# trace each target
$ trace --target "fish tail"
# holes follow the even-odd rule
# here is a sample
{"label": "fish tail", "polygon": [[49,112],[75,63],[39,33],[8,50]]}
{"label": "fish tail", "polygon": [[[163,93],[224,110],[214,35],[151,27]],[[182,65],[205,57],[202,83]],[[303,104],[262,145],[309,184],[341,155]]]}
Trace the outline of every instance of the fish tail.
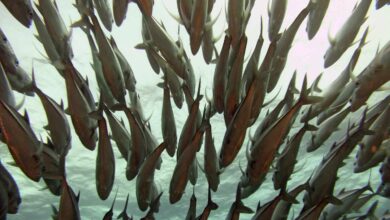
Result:
{"label": "fish tail", "polygon": [[304,105],[311,104],[319,102],[322,100],[322,97],[314,96],[309,96],[310,92],[310,89],[307,89],[307,77],[305,74],[304,80],[302,86],[300,95],[298,103],[299,102],[301,102],[303,106]]}

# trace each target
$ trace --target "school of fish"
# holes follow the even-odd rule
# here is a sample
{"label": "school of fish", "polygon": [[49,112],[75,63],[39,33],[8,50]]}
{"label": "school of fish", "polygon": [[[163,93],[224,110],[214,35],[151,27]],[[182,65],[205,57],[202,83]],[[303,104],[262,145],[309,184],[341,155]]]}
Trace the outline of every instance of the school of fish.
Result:
{"label": "school of fish", "polygon": [[[142,219],[156,219],[155,214],[160,211],[161,198],[164,193],[172,205],[183,199],[183,194],[193,192],[186,211],[171,214],[183,219],[209,219],[218,211],[218,205],[212,198],[223,180],[225,171],[237,161],[241,150],[246,156],[246,161],[239,161],[241,175],[236,178],[236,192],[228,212],[224,213],[227,219],[302,219],[390,219],[390,88],[386,88],[390,79],[390,41],[378,47],[374,57],[361,72],[354,71],[371,30],[363,27],[371,5],[375,4],[375,11],[390,5],[390,0],[359,0],[349,17],[334,36],[329,36],[329,46],[323,58],[323,69],[328,68],[336,63],[351,46],[357,44],[344,70],[325,88],[320,88],[321,75],[310,85],[305,74],[301,87],[296,88],[296,71],[280,101],[270,95],[282,82],[280,77],[285,68],[298,29],[305,26],[309,41],[317,34],[327,10],[330,0],[310,0],[285,30],[280,30],[287,10],[287,0],[268,0],[268,15],[261,18],[260,34],[253,49],[248,48],[247,26],[256,0],[225,0],[226,31],[217,36],[213,35],[213,27],[222,11],[213,16],[215,0],[176,0],[177,12],[167,11],[188,33],[191,52],[186,52],[181,39],[175,40],[160,21],[153,16],[154,0],[76,0],[72,3],[81,16],[70,27],[66,26],[55,0],[0,0],[10,13],[24,26],[36,30],[36,38],[43,46],[47,59],[64,80],[67,103],[57,102],[39,88],[33,64],[31,72],[22,68],[6,33],[0,28],[0,141],[7,147],[14,161],[5,163],[0,154],[0,220],[17,214],[23,201],[13,175],[6,167],[15,166],[32,182],[43,181],[49,191],[58,198],[58,205],[52,204],[53,213],[47,213],[47,219],[81,219],[79,204],[80,193],[76,195],[67,179],[66,163],[72,160],[68,153],[73,150],[72,139],[78,139],[88,151],[96,151],[95,184],[98,197],[103,201],[115,194],[109,211],[102,213],[102,219],[134,219],[127,211],[128,201],[133,199],[141,212],[147,211]],[[162,109],[156,109],[156,114],[161,114],[161,131],[152,131],[148,115],[143,110],[136,78],[129,62],[109,32],[131,16],[127,14],[127,7],[134,2],[142,15],[142,42],[137,42],[136,48],[145,52],[152,70],[163,80],[155,88],[163,94]],[[75,46],[71,44],[72,32],[81,30],[88,40],[92,58],[91,64],[98,85],[99,97],[94,97],[87,78],[76,68],[73,61]],[[351,172],[360,173],[378,166],[381,185],[375,190],[367,179],[367,185],[359,188],[351,185],[337,193],[335,187],[339,178],[338,173],[348,157],[355,157]],[[292,187],[288,180],[299,172],[297,156],[301,148],[308,154],[321,148],[336,130],[344,135],[335,140],[311,174],[306,175],[306,180]],[[122,212],[113,214],[118,190],[114,185],[117,163],[126,164],[125,177],[135,185],[135,198],[127,198]],[[42,104],[48,123],[44,128],[48,133],[46,141],[34,131],[24,104],[25,96],[38,97]],[[205,64],[215,65],[211,97],[201,91],[202,79],[196,80],[197,68],[191,64],[190,54],[194,56],[201,51]],[[276,197],[255,207],[246,206],[243,199],[259,194],[268,174],[271,174]],[[163,153],[177,159],[167,191],[163,191],[155,179],[155,172],[164,168]],[[226,129],[221,143],[214,142],[212,117],[222,113]],[[194,190],[197,184],[208,184],[207,203],[202,212],[197,212],[197,198]],[[181,109],[187,104],[188,112],[182,130],[177,129],[173,108]],[[368,105],[368,99],[378,91],[385,91],[386,95]],[[299,213],[289,213],[294,204],[302,207]],[[387,212],[378,214],[375,210],[377,206],[387,207]],[[263,24],[268,20],[268,36],[264,36]],[[364,213],[359,211],[366,203],[371,207]],[[117,116],[120,111],[127,117],[127,122]],[[264,46],[266,52],[263,61],[259,58]],[[199,175],[204,175],[207,182],[198,182]],[[14,93],[24,94],[18,103]],[[348,124],[346,130],[339,129],[343,121]],[[162,132],[162,141],[156,138],[155,132]],[[114,156],[115,145],[122,158]],[[310,136],[307,142],[303,139],[305,134]],[[349,116],[360,113],[358,119]],[[220,39],[223,43],[221,47],[216,44]],[[260,112],[267,112],[263,118]],[[71,134],[73,128],[77,136]],[[201,148],[204,156],[199,155]]]}

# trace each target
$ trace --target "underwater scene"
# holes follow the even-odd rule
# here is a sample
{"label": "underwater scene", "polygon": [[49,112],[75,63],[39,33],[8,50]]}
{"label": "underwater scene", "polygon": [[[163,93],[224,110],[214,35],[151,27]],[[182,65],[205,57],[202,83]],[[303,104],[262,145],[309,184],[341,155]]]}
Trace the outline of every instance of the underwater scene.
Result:
{"label": "underwater scene", "polygon": [[390,0],[266,0],[92,0],[0,0],[0,220],[49,219],[252,219],[332,219],[390,219],[390,33],[388,29],[390,20]]}

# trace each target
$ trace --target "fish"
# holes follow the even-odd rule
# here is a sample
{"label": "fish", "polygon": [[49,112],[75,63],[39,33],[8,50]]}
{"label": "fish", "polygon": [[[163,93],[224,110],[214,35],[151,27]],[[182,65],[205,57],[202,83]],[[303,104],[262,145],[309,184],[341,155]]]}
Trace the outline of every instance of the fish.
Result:
{"label": "fish", "polygon": [[243,88],[242,91],[242,97],[245,97],[245,95],[249,89],[250,85],[250,82],[254,79],[254,75],[257,71],[257,69],[260,57],[261,50],[264,42],[263,33],[263,21],[261,17],[260,24],[260,33],[258,38],[256,42],[255,48],[252,53],[244,70],[242,78],[242,83],[241,88]]}
{"label": "fish", "polygon": [[269,41],[273,41],[278,34],[281,26],[283,22],[287,6],[287,0],[269,0],[268,3],[268,10],[269,22],[268,29]]}
{"label": "fish", "polygon": [[146,157],[139,170],[136,181],[136,194],[138,206],[141,211],[145,211],[152,202],[153,198],[152,189],[154,182],[154,172],[156,168],[159,159],[162,153],[166,148],[167,146],[165,142],[163,142],[150,154]]}
{"label": "fish", "polygon": [[122,71],[125,83],[125,85],[126,89],[130,92],[135,92],[136,88],[136,84],[137,82],[132,69],[130,65],[127,60],[123,54],[119,49],[113,37],[111,37],[110,40],[111,45],[116,55],[121,66]]}
{"label": "fish", "polygon": [[191,51],[194,56],[198,51],[200,47],[202,40],[205,28],[211,28],[206,26],[206,22],[208,15],[208,1],[210,0],[193,0],[193,3],[190,24],[190,41]]}
{"label": "fish", "polygon": [[134,179],[138,173],[141,166],[146,156],[146,139],[143,130],[142,125],[139,124],[139,120],[137,120],[133,109],[129,109],[124,105],[123,110],[127,117],[130,126],[131,140],[131,147],[128,154],[126,170],[126,179],[130,180]]}
{"label": "fish", "polygon": [[383,110],[370,127],[369,130],[376,132],[372,135],[366,136],[365,135],[359,145],[359,149],[356,155],[356,160],[355,167],[354,171],[362,171],[360,168],[364,166],[366,162],[368,162],[380,149],[379,147],[386,138],[389,137],[390,109],[389,105]]}
{"label": "fish", "polygon": [[31,0],[3,0],[1,1],[11,14],[23,25],[28,28],[30,27],[32,22],[33,16],[33,10],[31,2]]}
{"label": "fish", "polygon": [[364,1],[361,1],[359,5],[356,6],[352,13],[334,37],[328,37],[329,39],[330,46],[327,50],[324,56],[324,68],[327,68],[333,65],[343,54],[351,45],[357,34],[360,28],[365,21],[367,12],[371,4],[372,0],[368,0]]}
{"label": "fish", "polygon": [[102,66],[102,64],[99,58],[98,54],[98,50],[93,39],[89,29],[87,28],[82,28],[82,29],[87,36],[89,44],[91,49],[93,63],[92,61],[91,65],[95,73],[97,84],[98,86],[104,102],[108,107],[111,107],[117,104],[118,102],[114,96],[113,95],[104,77]]}
{"label": "fish", "polygon": [[390,42],[388,42],[377,54],[364,70],[359,74],[357,78],[354,82],[356,86],[354,91],[350,100],[351,111],[353,112],[360,108],[365,103],[372,93],[384,84],[390,80],[390,76],[389,71],[390,67],[389,63],[390,59]]}
{"label": "fish", "polygon": [[279,147],[282,139],[286,134],[292,119],[293,119],[298,112],[301,106],[315,102],[320,99],[317,97],[309,97],[307,89],[307,80],[305,76],[303,83],[300,96],[298,100],[291,108],[288,112],[281,117],[268,128],[263,133],[256,141],[253,145],[252,148],[248,154],[248,164],[246,172],[246,178],[242,179],[241,182],[243,186],[252,185],[263,181],[264,174],[268,172],[270,166]]}
{"label": "fish", "polygon": [[367,185],[361,188],[347,191],[342,190],[337,197],[342,203],[341,205],[328,204],[324,209],[320,217],[321,220],[330,219],[338,219],[340,218],[346,213],[350,210],[353,205],[362,194],[367,190],[372,191],[370,184],[367,184]]}
{"label": "fish", "polygon": [[[6,196],[8,201],[7,202],[5,201],[0,203],[4,205],[8,208],[0,208],[0,216],[4,213],[15,214],[18,212],[20,204],[21,204],[22,200],[19,190],[19,188],[17,184],[12,176],[2,164],[0,160],[0,185],[2,185],[0,191],[4,190]],[[4,199],[6,198],[1,195],[0,200]]]}
{"label": "fish", "polygon": [[154,2],[154,0],[132,0],[129,2],[135,2],[138,6],[143,15],[146,16],[151,17],[152,15],[153,8]]}
{"label": "fish", "polygon": [[103,200],[106,200],[110,194],[114,183],[115,175],[115,161],[114,154],[108,132],[106,120],[103,115],[103,109],[106,108],[102,100],[102,95],[100,98],[98,110],[90,113],[90,116],[96,118],[98,122],[99,133],[98,146],[96,160],[96,171],[95,175],[96,181],[96,187],[99,198]]}
{"label": "fish", "polygon": [[257,210],[252,218],[252,220],[271,219],[271,218],[275,212],[275,209],[278,204],[283,200],[293,203],[297,203],[295,200],[294,198],[290,198],[290,196],[282,189],[279,194],[279,195],[270,201],[266,203],[262,206],[260,208],[260,201],[258,204]]}
{"label": "fish", "polygon": [[16,106],[15,96],[14,95],[12,89],[5,72],[1,63],[0,64],[0,99],[8,105],[13,107],[17,109],[18,109],[22,106]]}
{"label": "fish", "polygon": [[0,127],[1,131],[9,150],[17,165],[27,177],[36,182],[38,182],[42,175],[42,167],[43,167],[41,154],[42,150],[42,147],[31,127],[28,120],[26,120],[14,109],[1,100],[0,101]]}
{"label": "fish", "polygon": [[312,106],[311,114],[309,115],[307,111],[303,113],[301,118],[301,122],[311,119],[318,115],[325,110],[331,106],[333,106],[333,102],[337,99],[338,95],[342,93],[343,89],[347,84],[350,80],[351,73],[354,69],[360,56],[361,50],[365,44],[366,37],[368,33],[368,27],[364,33],[360,41],[359,46],[355,50],[349,62],[343,71],[339,75],[336,79],[331,82],[324,90],[321,95],[324,99],[322,101],[313,105]]}
{"label": "fish", "polygon": [[166,148],[169,156],[173,157],[175,153],[177,144],[177,133],[176,128],[175,119],[169,95],[170,93],[169,86],[168,88],[167,76],[165,75],[164,85],[163,92],[163,103],[161,117],[161,130],[163,135],[163,139],[167,146]]}
{"label": "fish", "polygon": [[269,77],[269,69],[276,49],[276,45],[277,41],[272,41],[269,46],[266,54],[259,68],[254,73],[255,76],[260,78],[261,79],[257,86],[252,107],[251,116],[252,125],[254,123],[260,114],[263,107],[265,103],[264,102],[268,85]]}
{"label": "fish", "polygon": [[146,26],[149,31],[149,34],[151,38],[151,43],[158,48],[164,58],[169,64],[176,74],[184,80],[187,80],[190,70],[187,68],[184,57],[183,58],[184,49],[182,45],[177,45],[163,27],[154,19],[156,18],[144,16],[143,18],[145,21]]}
{"label": "fish", "polygon": [[390,197],[390,157],[387,157],[383,162],[379,170],[379,171],[381,175],[381,180],[382,182],[378,191],[380,195],[381,195],[388,198]]}
{"label": "fish", "polygon": [[152,40],[151,36],[146,23],[146,19],[143,18],[142,21],[142,26],[141,30],[143,42],[144,42],[145,50],[149,63],[152,68],[154,72],[158,74],[160,70],[160,67],[158,63],[152,55],[152,51],[156,50],[152,48],[155,46],[147,42],[151,42]]}
{"label": "fish", "polygon": [[302,220],[306,219],[308,220],[315,219],[319,219],[321,213],[327,204],[331,203],[334,204],[338,205],[342,204],[342,202],[336,198],[332,196],[328,196],[323,199],[316,205],[310,209],[303,212],[297,217],[297,220]]}
{"label": "fish", "polygon": [[313,132],[312,133],[310,140],[306,143],[306,151],[308,152],[312,152],[322,146],[325,141],[331,136],[334,131],[337,131],[338,127],[345,118],[350,112],[350,108],[347,108],[330,118],[323,122],[317,131]]}
{"label": "fish", "polygon": [[170,183],[169,188],[169,200],[171,204],[178,202],[181,198],[183,194],[189,179],[190,170],[194,163],[196,156],[196,152],[198,152],[201,146],[200,142],[202,138],[205,131],[205,126],[203,125],[198,128],[193,137],[191,141],[188,145],[179,156],[175,167],[173,173]]}
{"label": "fish", "polygon": [[118,215],[117,219],[130,220],[134,219],[132,217],[130,218],[127,214],[127,208],[129,196],[129,193],[126,198],[126,200],[124,208],[122,212]]}
{"label": "fish", "polygon": [[110,8],[109,1],[107,0],[94,0],[94,5],[98,13],[100,19],[107,30],[111,32],[112,28],[112,24],[114,21],[111,6]]}
{"label": "fish", "polygon": [[[277,42],[276,48],[269,71],[269,78],[267,90],[268,93],[272,91],[276,86],[276,85],[279,80],[280,76],[284,69],[288,56],[289,51],[292,46],[292,44],[297,32],[303,21],[307,16],[310,10],[310,2],[298,15],[292,23],[281,35]],[[282,2],[279,0],[273,0],[273,2]],[[273,39],[278,37],[276,36],[271,38]],[[287,0],[281,0],[285,2]]]}
{"label": "fish", "polygon": [[288,181],[290,177],[294,170],[295,165],[297,162],[297,157],[301,143],[303,137],[306,131],[314,131],[318,129],[316,127],[306,122],[302,127],[287,143],[285,147],[278,158],[275,167],[275,171],[272,178],[274,185],[275,190],[281,189],[282,190],[286,190]]}
{"label": "fish", "polygon": [[[276,206],[274,209],[274,212],[271,219],[274,220],[287,220],[288,215],[293,204],[292,202],[284,200],[281,200]],[[291,198],[295,198],[303,191],[309,187],[308,184],[308,182],[304,182],[306,183],[299,185],[293,189],[288,192],[288,194]]]}
{"label": "fish", "polygon": [[[219,36],[214,38],[212,26],[208,28],[204,28],[203,33],[204,31],[203,36],[201,44],[203,57],[206,64],[210,64],[212,62],[214,49],[214,45],[219,39],[222,35],[222,34]],[[210,23],[212,20],[210,14],[208,14],[206,21],[206,23]],[[213,0],[209,0],[209,3],[215,1]]]}
{"label": "fish", "polygon": [[[163,76],[164,81],[166,80],[168,84],[168,88],[169,88],[176,106],[180,109],[181,109],[184,101],[184,98],[182,88],[182,83],[180,79],[175,73],[174,71],[169,65],[155,50],[151,50],[152,55],[158,64],[160,66],[164,73],[164,78]],[[163,84],[159,84],[160,86]]]}
{"label": "fish", "polygon": [[206,119],[205,141],[204,152],[204,172],[210,189],[216,192],[220,183],[220,177],[219,179],[220,171],[217,154],[214,144],[214,140],[212,136],[212,127],[209,120],[210,120],[210,111],[208,111],[208,115],[205,117]]}
{"label": "fish", "polygon": [[228,126],[223,139],[221,149],[219,155],[219,167],[224,168],[231,164],[237,155],[240,149],[245,138],[247,128],[249,127],[250,113],[252,109],[252,105],[257,84],[258,81],[256,77],[251,84],[250,90],[248,92],[245,98],[241,103]]}
{"label": "fish", "polygon": [[114,50],[105,35],[95,15],[92,15],[91,17],[93,24],[93,31],[99,50],[99,57],[102,64],[103,74],[106,81],[113,95],[117,101],[123,104],[125,103],[125,95],[126,93],[125,88],[125,84],[122,69]]}
{"label": "fish", "polygon": [[103,220],[111,220],[113,216],[113,209],[115,204],[117,193],[116,191],[116,193],[110,209],[109,208],[109,212],[108,210],[103,217]]}
{"label": "fish", "polygon": [[225,124],[228,125],[231,121],[235,113],[240,102],[241,80],[243,65],[247,42],[247,38],[245,34],[244,34],[241,39],[230,71],[227,80],[227,84],[225,92],[224,109],[224,114]]}
{"label": "fish", "polygon": [[196,99],[191,103],[188,102],[189,112],[189,114],[183,126],[181,133],[179,137],[177,148],[177,152],[176,154],[178,159],[185,150],[189,145],[189,144],[192,140],[196,132],[197,128],[199,108],[200,102],[203,97],[204,96],[200,94],[200,90],[201,82],[199,82],[198,91],[198,93]]}
{"label": "fish", "polygon": [[18,60],[10,43],[7,37],[0,27],[0,61],[6,74],[12,89],[17,91],[21,93],[24,93],[29,96],[34,96],[33,92],[27,89],[30,88],[32,81],[29,75],[25,71],[19,64],[19,60]]}
{"label": "fish", "polygon": [[338,142],[334,143],[327,155],[325,155],[322,161],[316,169],[313,175],[310,179],[310,189],[304,196],[304,206],[303,210],[307,210],[307,209],[312,207],[326,197],[332,194],[335,183],[337,178],[337,174],[338,170],[343,164],[344,159],[350,154],[358,142],[362,139],[364,135],[371,134],[371,131],[368,130],[365,122],[366,114],[366,110],[365,110],[358,126],[352,127],[349,124],[346,136]]}
{"label": "fish", "polygon": [[208,192],[208,201],[206,206],[203,211],[201,215],[196,218],[198,220],[207,220],[211,212],[212,211],[218,209],[218,205],[212,201],[211,196],[211,191],[209,187]]}
{"label": "fish", "polygon": [[42,90],[37,87],[35,79],[34,72],[32,74],[32,90],[38,95],[45,110],[47,118],[48,124],[45,128],[50,132],[50,136],[54,147],[54,151],[58,154],[67,154],[71,146],[71,132],[68,120],[65,115],[63,104],[62,100],[60,105],[56,103],[53,99],[46,95]]}
{"label": "fish", "polygon": [[61,155],[56,152],[55,153],[55,148],[53,144],[49,138],[47,138],[47,142],[45,143],[41,143],[43,146],[42,155],[43,165],[44,167],[42,171],[42,176],[45,183],[50,192],[54,195],[59,196],[61,195],[61,191],[62,181],[59,177],[61,177],[60,156]]}
{"label": "fish", "polygon": [[308,40],[312,40],[317,33],[322,23],[324,17],[327,11],[330,1],[331,0],[310,0],[311,5],[312,3],[312,8],[311,8],[309,13],[308,18],[306,29],[306,31],[308,35]]}
{"label": "fish", "polygon": [[227,32],[228,34],[231,38],[231,42],[232,48],[236,48],[236,47],[239,43],[243,34],[244,34],[246,25],[247,22],[250,14],[251,7],[245,7],[245,1],[231,0],[229,0],[227,4],[227,17],[226,19],[228,23],[228,28]]}
{"label": "fish", "polygon": [[79,206],[78,203],[78,199],[75,194],[73,190],[68,184],[65,178],[62,182],[62,191],[59,204],[58,215],[58,220],[67,219],[72,219],[77,220],[81,219],[80,216]]}
{"label": "fish", "polygon": [[71,32],[68,31],[64,22],[60,15],[59,10],[55,1],[49,0],[40,0],[35,4],[37,8],[42,15],[45,23],[46,28],[53,42],[58,53],[62,59],[73,58],[73,51],[71,45]]}
{"label": "fish", "polygon": [[160,203],[160,199],[163,193],[164,192],[161,192],[154,198],[152,204],[151,202],[150,207],[145,217],[141,218],[141,220],[155,220],[154,213],[158,213],[159,211]]}
{"label": "fish", "polygon": [[80,87],[76,81],[77,75],[77,71],[73,65],[70,61],[66,61],[65,66],[65,80],[67,95],[68,104],[68,108],[66,111],[71,117],[72,122],[77,135],[82,143],[86,148],[90,150],[94,150],[96,146],[97,136],[96,127],[97,129],[97,120],[90,117],[88,114],[94,110],[90,106],[90,105]]}
{"label": "fish", "polygon": [[1,182],[0,183],[0,219],[7,219],[8,203],[8,196],[4,186],[3,186]]}
{"label": "fish", "polygon": [[51,63],[55,66],[59,73],[63,76],[63,72],[61,68],[63,67],[60,55],[56,48],[56,47],[47,29],[45,24],[39,16],[35,10],[34,11],[34,15],[33,17],[34,25],[38,33],[38,34],[35,35],[36,39],[42,44],[47,56]]}
{"label": "fish", "polygon": [[104,107],[104,111],[107,117],[111,130],[112,139],[114,140],[120,152],[122,157],[127,161],[128,155],[130,151],[132,142],[131,140],[131,136],[124,124],[123,120],[119,121],[117,117],[108,109]]}
{"label": "fish", "polygon": [[[188,31],[190,30],[190,26],[192,13],[193,4],[194,0],[177,0],[177,6],[180,18],[180,23],[182,23],[187,30]],[[210,0],[209,1],[210,3]]]}
{"label": "fish", "polygon": [[388,0],[376,0],[376,5],[375,6],[377,10],[381,8],[386,5],[389,5],[390,3],[390,1]]}
{"label": "fish", "polygon": [[220,55],[217,62],[214,73],[213,84],[213,97],[215,108],[218,113],[222,113],[224,110],[224,104],[225,92],[227,84],[228,68],[228,59],[230,51],[231,43],[231,39],[232,38],[227,35],[226,34],[224,40]]}
{"label": "fish", "polygon": [[122,24],[126,17],[128,6],[128,0],[113,0],[113,12],[114,20],[115,22],[118,27]]}
{"label": "fish", "polygon": [[188,220],[195,220],[196,216],[196,203],[197,201],[194,190],[193,193],[190,199],[190,204],[188,209],[187,214],[185,219]]}
{"label": "fish", "polygon": [[238,184],[236,192],[236,198],[235,200],[232,204],[229,210],[229,212],[226,218],[226,220],[237,220],[240,218],[240,214],[242,213],[249,214],[253,213],[253,209],[252,211],[249,207],[245,206],[241,200],[241,188],[240,184]]}

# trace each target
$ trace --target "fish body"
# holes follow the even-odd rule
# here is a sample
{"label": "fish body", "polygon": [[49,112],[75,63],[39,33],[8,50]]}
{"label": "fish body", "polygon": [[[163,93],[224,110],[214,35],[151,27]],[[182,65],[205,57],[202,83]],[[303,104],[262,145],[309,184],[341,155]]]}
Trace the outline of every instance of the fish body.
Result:
{"label": "fish body", "polygon": [[[267,90],[268,93],[272,91],[275,87],[286,64],[288,56],[289,51],[292,45],[294,39],[299,28],[303,21],[307,16],[310,10],[309,10],[308,6],[302,10],[298,15],[289,28],[284,31],[277,43],[275,52],[273,60],[272,58],[272,63],[270,68],[269,79]],[[284,1],[286,0],[273,0],[273,2]]]}
{"label": "fish body", "polygon": [[107,30],[111,31],[112,29],[112,24],[114,21],[112,11],[108,0],[94,0],[94,5],[103,24]]}
{"label": "fish body", "polygon": [[112,139],[115,141],[118,148],[122,156],[125,160],[127,160],[129,152],[131,148],[131,136],[125,126],[123,122],[124,121],[119,121],[116,117],[110,110],[106,109],[104,109],[105,112],[109,123],[110,125],[112,135]]}
{"label": "fish body", "polygon": [[243,26],[245,16],[244,11],[245,13],[245,1],[239,0],[229,0],[227,4],[228,4],[227,14],[228,28],[228,33],[232,40],[231,44],[234,49],[239,43],[244,31]]}
{"label": "fish body", "polygon": [[9,150],[17,165],[23,172],[24,174],[32,180],[38,182],[42,175],[42,162],[41,153],[42,147],[40,143],[34,133],[29,123],[14,109],[1,100],[0,101],[0,128],[6,144],[8,145]]}
{"label": "fish body", "polygon": [[[269,19],[269,24],[268,33],[270,41],[273,41],[274,39],[278,34],[281,26],[283,22],[287,6],[287,0],[269,0],[268,4],[272,4],[269,7],[268,11]],[[269,2],[272,1],[272,3]]]}
{"label": "fish body", "polygon": [[362,73],[359,74],[355,82],[356,86],[350,101],[351,106],[351,110],[354,112],[362,106],[374,91],[384,84],[390,80],[390,42],[388,42],[378,53],[368,66],[364,69]]}
{"label": "fish body", "polygon": [[308,35],[309,40],[313,39],[320,27],[327,10],[329,5],[330,0],[310,0],[313,5],[308,16],[306,31]]}
{"label": "fish body", "polygon": [[193,3],[192,11],[191,15],[190,36],[190,40],[191,50],[194,55],[197,53],[200,47],[202,40],[204,32],[206,22],[208,14],[207,12],[208,10],[208,1],[210,0],[194,0]]}
{"label": "fish body", "polygon": [[68,104],[68,112],[71,117],[72,122],[76,132],[82,143],[86,148],[90,150],[94,150],[96,145],[97,138],[97,134],[96,130],[97,126],[97,120],[89,117],[89,113],[93,111],[90,106],[80,87],[76,82],[77,72],[72,63],[68,62],[65,66],[65,81],[67,94]]}
{"label": "fish body", "polygon": [[91,16],[93,23],[93,28],[97,44],[99,48],[99,57],[101,61],[102,65],[103,73],[105,79],[112,93],[118,102],[125,104],[125,95],[126,93],[125,88],[125,84],[123,76],[122,69],[114,50],[105,35],[95,15]]}
{"label": "fish body", "polygon": [[167,152],[172,158],[174,155],[176,150],[177,140],[177,134],[175,120],[169,95],[170,94],[169,86],[168,88],[167,82],[164,82],[164,86],[163,103],[161,119],[162,120],[161,127],[162,132],[164,141],[166,143],[167,147]]}
{"label": "fish body", "polygon": [[126,17],[128,6],[128,0],[113,0],[113,12],[114,20],[117,26],[119,27],[123,22]]}
{"label": "fish body", "polygon": [[20,65],[18,60],[10,43],[7,37],[0,27],[0,61],[7,76],[12,89],[17,91],[21,93],[25,93],[31,97],[35,94],[27,88],[31,88],[32,81],[30,77]]}
{"label": "fish body", "polygon": [[[0,215],[1,217],[3,213],[16,214],[22,201],[18,186],[11,174],[10,174],[2,164],[0,161],[0,183],[1,187],[0,191],[4,190],[7,198],[7,202],[1,203],[0,204],[7,206],[7,209],[3,208],[0,208]],[[0,195],[0,200],[4,199],[6,198],[1,196],[3,195]]]}
{"label": "fish body", "polygon": [[247,94],[245,98],[241,103],[228,126],[227,127],[222,144],[221,149],[219,156],[219,166],[222,168],[226,167],[232,163],[241,148],[243,142],[245,138],[246,132],[249,125],[250,115],[256,87],[258,81],[254,80],[251,85],[251,87]]}
{"label": "fish body", "polygon": [[96,180],[96,186],[98,194],[100,199],[106,200],[111,192],[114,183],[115,175],[115,160],[113,151],[107,128],[107,124],[106,120],[102,114],[103,108],[106,108],[103,103],[100,103],[101,107],[97,110],[99,115],[98,123],[99,133],[98,145],[96,161],[96,174],[95,172]]}
{"label": "fish body", "polygon": [[136,181],[136,190],[137,202],[140,210],[145,211],[152,201],[153,199],[152,189],[154,182],[154,172],[162,152],[166,149],[167,145],[165,143],[161,143],[151,154],[149,154],[146,158],[140,168]]}
{"label": "fish body", "polygon": [[200,140],[202,139],[204,132],[204,128],[199,128],[196,132],[194,136],[189,144],[180,155],[174,170],[170,183],[169,194],[170,192],[169,199],[170,203],[173,204],[179,201],[183,194],[189,179],[190,170],[194,163],[196,152],[201,148]]}
{"label": "fish body", "polygon": [[231,42],[231,37],[227,36],[226,34],[223,44],[220,55],[218,59],[216,67],[215,66],[213,85],[213,97],[214,103],[216,110],[218,113],[222,113],[224,110],[224,102],[228,70],[228,60]]}
{"label": "fish body", "polygon": [[39,4],[35,4],[42,15],[48,32],[51,38],[60,57],[64,59],[73,57],[73,53],[70,40],[71,36],[67,29],[65,24],[63,20],[60,15],[59,10],[56,5],[56,3],[51,0],[38,0]]}
{"label": "fish body", "polygon": [[361,2],[354,10],[347,20],[343,25],[334,38],[330,38],[330,46],[326,52],[324,56],[324,68],[330,67],[332,65],[337,61],[350,46],[354,40],[360,28],[366,19],[366,15],[370,5],[371,5],[372,0],[366,0]]}
{"label": "fish body", "polygon": [[78,199],[75,194],[73,190],[68,184],[66,180],[64,179],[62,183],[62,191],[60,200],[59,205],[58,216],[58,220],[69,220],[67,219],[77,220],[81,219],[80,217],[80,213],[78,203]]}
{"label": "fish body", "polygon": [[350,108],[346,108],[346,109],[340,112],[327,120],[323,122],[317,131],[313,132],[311,138],[306,145],[307,146],[306,148],[307,152],[311,152],[319,148],[332,134],[337,128],[340,124],[350,112]]}
{"label": "fish body", "polygon": [[212,135],[212,130],[211,125],[209,122],[209,118],[207,118],[207,125],[205,133],[205,137],[204,158],[204,169],[205,173],[210,189],[216,192],[218,188],[219,182],[220,184],[219,171],[219,166],[217,154],[214,144],[214,141]]}
{"label": "fish body", "polygon": [[31,0],[3,0],[1,1],[11,14],[23,25],[28,28],[30,27],[32,22],[33,16],[33,10],[31,2]]}
{"label": "fish body", "polygon": [[12,89],[5,72],[3,68],[1,62],[0,64],[0,100],[4,101],[6,104],[15,108],[16,106],[15,97],[13,93]]}

